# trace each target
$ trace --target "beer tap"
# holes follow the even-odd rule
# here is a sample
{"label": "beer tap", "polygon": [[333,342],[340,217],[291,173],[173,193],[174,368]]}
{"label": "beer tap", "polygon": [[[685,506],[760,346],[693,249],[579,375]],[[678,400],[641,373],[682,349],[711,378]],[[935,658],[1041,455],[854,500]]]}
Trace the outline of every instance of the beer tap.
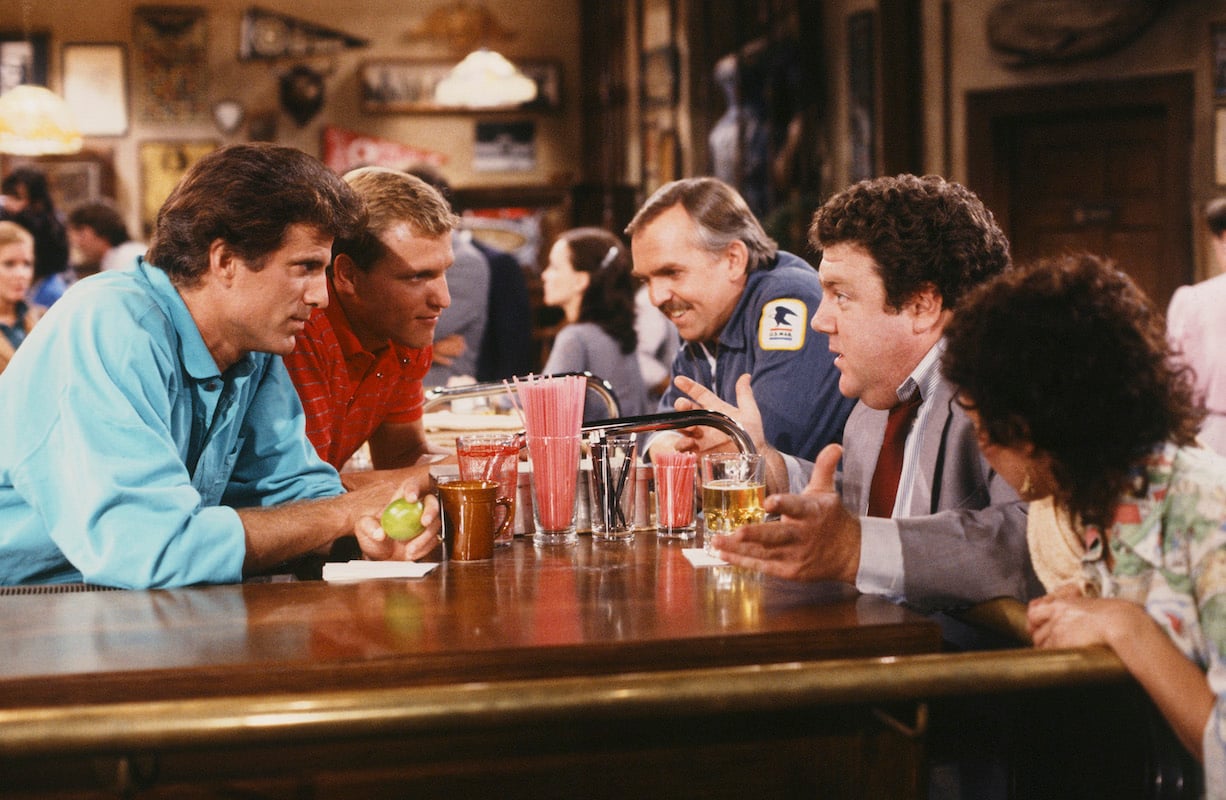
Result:
{"label": "beer tap", "polygon": [[[517,391],[514,380],[496,381],[447,387],[439,386],[424,391],[423,413],[444,402],[459,399],[493,396],[506,393],[508,388],[512,391]],[[612,386],[609,382],[587,371],[581,372],[559,373],[556,376],[583,376],[587,382],[587,388],[599,395],[605,404],[610,417],[617,417],[620,413],[620,406]]]}
{"label": "beer tap", "polygon": [[677,429],[701,425],[715,428],[729,435],[741,453],[757,453],[756,448],[751,438],[742,426],[726,414],[710,410],[699,409],[690,411],[679,411],[594,421],[583,425],[581,431],[586,434],[593,434],[598,440],[613,434],[648,432]]}

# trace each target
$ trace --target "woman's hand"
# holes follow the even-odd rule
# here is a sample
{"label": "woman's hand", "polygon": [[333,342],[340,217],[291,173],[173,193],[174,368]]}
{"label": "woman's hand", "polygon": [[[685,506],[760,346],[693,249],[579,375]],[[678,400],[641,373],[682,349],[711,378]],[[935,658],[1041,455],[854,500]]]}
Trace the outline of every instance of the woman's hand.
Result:
{"label": "woman's hand", "polygon": [[1081,597],[1075,587],[1067,586],[1032,602],[1028,611],[1028,625],[1036,646],[1046,648],[1079,647],[1101,644],[1110,646],[1130,673],[1147,692],[1184,746],[1203,764],[1202,737],[1216,698],[1203,671],[1178,649],[1167,634],[1141,605],[1125,600]]}
{"label": "woman's hand", "polygon": [[1036,647],[1044,648],[1070,648],[1103,645],[1114,647],[1114,643],[1144,627],[1154,624],[1141,606],[1127,600],[1083,597],[1076,586],[1067,585],[1031,602],[1028,609],[1028,627]]}

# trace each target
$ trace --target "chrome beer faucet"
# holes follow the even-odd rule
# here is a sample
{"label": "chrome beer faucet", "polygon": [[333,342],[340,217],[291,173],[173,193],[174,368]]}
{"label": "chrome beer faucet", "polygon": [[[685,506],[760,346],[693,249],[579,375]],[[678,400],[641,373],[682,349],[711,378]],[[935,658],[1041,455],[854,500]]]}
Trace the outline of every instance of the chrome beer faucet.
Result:
{"label": "chrome beer faucet", "polygon": [[[450,400],[493,396],[506,393],[508,385],[512,391],[517,390],[514,381],[510,380],[506,382],[496,381],[448,387],[439,386],[424,391],[423,413],[435,406]],[[620,407],[612,386],[609,382],[587,371],[582,372],[560,373],[556,376],[583,376],[586,380],[588,389],[597,393],[605,403],[610,417],[615,418],[620,415]]]}
{"label": "chrome beer faucet", "polygon": [[609,435],[670,430],[701,425],[715,428],[729,435],[742,453],[757,453],[756,448],[751,438],[742,426],[726,414],[709,410],[691,410],[601,420],[584,424],[581,429],[584,434],[594,434],[599,440]]}

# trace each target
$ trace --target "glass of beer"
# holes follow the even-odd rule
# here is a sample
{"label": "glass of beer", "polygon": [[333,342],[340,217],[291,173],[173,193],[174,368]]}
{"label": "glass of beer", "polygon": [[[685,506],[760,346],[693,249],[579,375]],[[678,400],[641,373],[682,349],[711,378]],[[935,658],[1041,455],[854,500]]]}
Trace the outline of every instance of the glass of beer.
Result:
{"label": "glass of beer", "polygon": [[765,496],[764,465],[761,455],[746,453],[715,453],[702,456],[702,505],[705,523],[704,549],[710,550],[710,537],[715,534],[732,532],[742,525],[760,522],[765,518],[763,503]]}

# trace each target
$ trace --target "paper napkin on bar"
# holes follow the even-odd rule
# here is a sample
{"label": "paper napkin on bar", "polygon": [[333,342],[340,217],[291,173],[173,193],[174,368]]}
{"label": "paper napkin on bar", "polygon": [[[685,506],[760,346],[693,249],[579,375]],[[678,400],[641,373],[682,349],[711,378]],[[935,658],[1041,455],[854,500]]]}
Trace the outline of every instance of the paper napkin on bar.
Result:
{"label": "paper napkin on bar", "polygon": [[421,578],[431,572],[439,564],[429,562],[381,561],[351,560],[347,562],[328,562],[323,565],[322,577],[326,581],[350,581],[368,579],[397,578]]}
{"label": "paper napkin on bar", "polygon": [[681,551],[694,568],[726,565],[727,562],[717,557],[712,555],[702,548],[683,548]]}

